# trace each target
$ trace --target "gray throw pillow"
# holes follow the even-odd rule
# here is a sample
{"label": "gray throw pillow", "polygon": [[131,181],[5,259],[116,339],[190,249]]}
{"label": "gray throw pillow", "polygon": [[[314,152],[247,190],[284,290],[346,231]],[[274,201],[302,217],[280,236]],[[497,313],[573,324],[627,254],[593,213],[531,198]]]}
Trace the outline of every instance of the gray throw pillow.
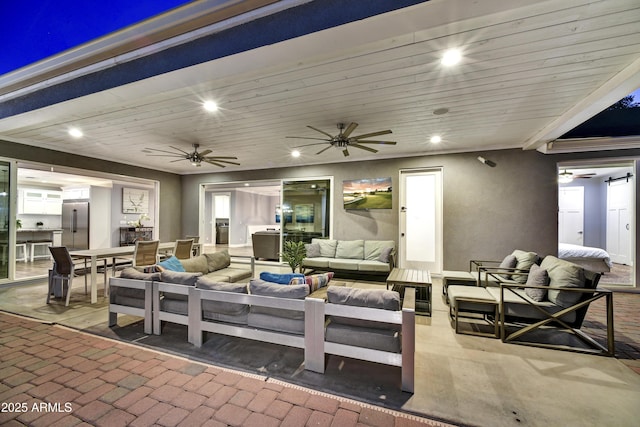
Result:
{"label": "gray throw pillow", "polygon": [[386,247],[384,248],[383,248],[380,255],[377,259],[379,261],[385,263],[389,263],[390,259],[390,255],[393,249],[392,247]]}
{"label": "gray throw pillow", "polygon": [[309,258],[321,257],[320,245],[317,243],[313,243],[309,244],[305,244],[306,252],[306,256]]}
{"label": "gray throw pillow", "polygon": [[499,266],[498,272],[502,277],[509,280],[512,276],[511,272],[506,269],[512,269],[516,266],[517,260],[514,254],[510,254],[505,257]]}
{"label": "gray throw pillow", "polygon": [[[531,267],[527,278],[526,285],[537,286],[549,286],[549,277],[547,271],[536,264],[533,264]],[[547,295],[547,289],[526,288],[525,292],[529,297],[535,301],[540,302],[545,300]]]}

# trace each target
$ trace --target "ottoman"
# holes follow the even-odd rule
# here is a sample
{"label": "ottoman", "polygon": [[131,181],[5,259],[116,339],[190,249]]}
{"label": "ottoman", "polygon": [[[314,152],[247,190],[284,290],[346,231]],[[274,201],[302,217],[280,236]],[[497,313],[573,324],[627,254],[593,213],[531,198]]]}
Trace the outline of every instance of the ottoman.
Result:
{"label": "ottoman", "polygon": [[[499,303],[488,290],[483,287],[459,285],[452,285],[448,287],[449,311],[449,315],[456,333],[480,336],[485,336],[497,338],[499,337],[498,311]],[[493,326],[493,333],[484,332],[478,327],[476,331],[473,327],[470,331],[464,331],[459,328],[459,318],[482,320]],[[493,315],[493,320],[489,319],[487,315]],[[470,316],[474,314],[477,316]]]}

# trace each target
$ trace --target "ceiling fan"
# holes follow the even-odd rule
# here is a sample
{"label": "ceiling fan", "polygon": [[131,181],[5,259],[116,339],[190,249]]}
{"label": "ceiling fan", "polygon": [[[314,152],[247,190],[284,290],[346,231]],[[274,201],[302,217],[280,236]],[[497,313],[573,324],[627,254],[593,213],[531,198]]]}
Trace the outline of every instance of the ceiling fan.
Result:
{"label": "ceiling fan", "polygon": [[229,160],[236,160],[238,157],[212,156],[207,155],[213,151],[208,149],[198,153],[199,144],[196,143],[192,144],[194,151],[190,153],[176,147],[168,146],[179,153],[170,151],[152,148],[147,148],[146,150],[158,152],[166,154],[146,154],[149,156],[174,157],[179,158],[170,162],[176,162],[182,160],[188,160],[193,166],[200,167],[202,162],[208,163],[220,167],[226,167],[226,164],[239,165],[241,164]]}
{"label": "ceiling fan", "polygon": [[307,127],[320,133],[326,136],[326,138],[287,136],[287,138],[292,138],[318,140],[323,142],[311,143],[294,148],[300,148],[308,146],[324,144],[330,144],[315,154],[320,154],[332,147],[340,148],[346,158],[349,154],[348,148],[352,147],[376,153],[379,151],[361,144],[372,144],[395,145],[395,141],[364,140],[367,138],[393,133],[391,130],[384,130],[356,136],[350,136],[359,124],[352,122],[345,128],[344,123],[338,123],[337,126],[339,133],[335,136],[309,125]]}
{"label": "ceiling fan", "polygon": [[559,173],[559,181],[562,183],[567,183],[573,181],[573,179],[589,179],[597,174],[593,173],[577,174],[575,174],[565,169],[565,170]]}

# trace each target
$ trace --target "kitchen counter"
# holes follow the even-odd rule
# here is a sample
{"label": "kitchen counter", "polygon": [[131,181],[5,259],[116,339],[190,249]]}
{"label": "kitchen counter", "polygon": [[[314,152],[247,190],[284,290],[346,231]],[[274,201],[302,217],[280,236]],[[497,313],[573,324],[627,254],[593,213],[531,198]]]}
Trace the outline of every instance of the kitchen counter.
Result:
{"label": "kitchen counter", "polygon": [[17,230],[18,233],[23,232],[53,232],[57,231],[62,232],[62,228],[24,228],[24,227]]}

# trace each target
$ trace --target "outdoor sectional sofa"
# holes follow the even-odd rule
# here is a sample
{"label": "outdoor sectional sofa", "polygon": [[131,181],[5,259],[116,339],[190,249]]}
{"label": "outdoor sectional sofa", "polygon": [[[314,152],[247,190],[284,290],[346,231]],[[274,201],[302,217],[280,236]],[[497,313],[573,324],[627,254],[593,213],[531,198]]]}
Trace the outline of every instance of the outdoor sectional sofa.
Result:
{"label": "outdoor sectional sofa", "polygon": [[137,275],[136,279],[119,277],[111,279],[111,285],[118,289],[121,296],[123,289],[130,288],[138,293],[139,299],[134,303],[148,307],[143,310],[138,307],[138,315],[144,315],[145,322],[153,325],[153,333],[160,334],[163,320],[188,326],[188,341],[198,347],[202,345],[204,333],[208,332],[240,337],[304,349],[305,369],[323,373],[326,353],[402,367],[402,390],[413,392],[415,335],[415,289],[407,289],[401,308],[398,293],[381,289],[365,290],[330,285],[310,293],[308,284],[281,285],[254,279],[249,283],[228,283],[216,282],[197,273],[134,273],[128,270],[125,275]]}
{"label": "outdoor sectional sofa", "polygon": [[347,278],[365,278],[377,280],[385,280],[395,265],[395,242],[391,240],[336,240],[313,238],[311,244],[307,244],[307,257],[302,260],[302,268],[314,271],[333,271],[336,277]]}

